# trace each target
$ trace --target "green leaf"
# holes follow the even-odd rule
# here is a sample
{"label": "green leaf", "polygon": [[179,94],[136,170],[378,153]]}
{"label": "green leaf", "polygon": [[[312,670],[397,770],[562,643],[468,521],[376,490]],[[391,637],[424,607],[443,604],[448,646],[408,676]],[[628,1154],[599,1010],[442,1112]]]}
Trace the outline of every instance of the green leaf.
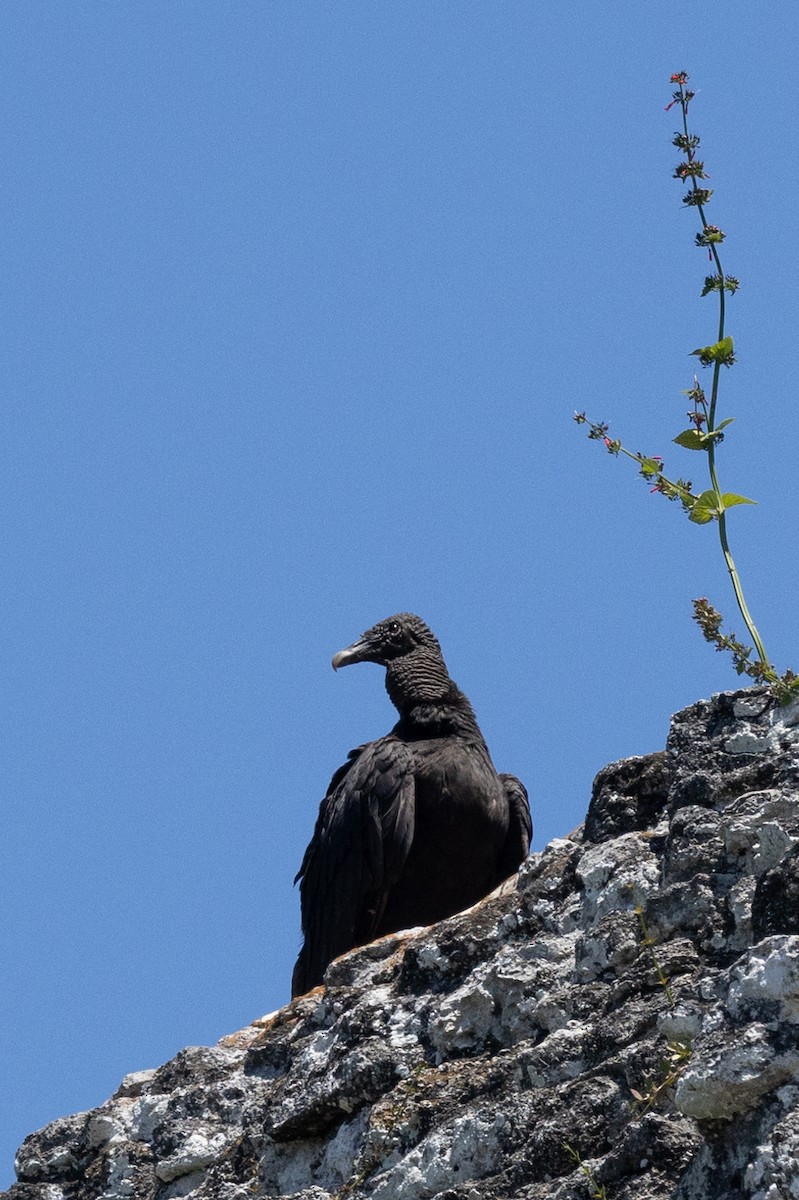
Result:
{"label": "green leaf", "polygon": [[695,428],[689,428],[672,440],[677,444],[691,450],[706,450],[714,441],[722,439],[722,429],[734,419],[730,418],[719,424],[713,431],[703,432]]}
{"label": "green leaf", "polygon": [[679,435],[673,439],[675,443],[685,448],[692,450],[702,450],[706,448],[706,437],[698,429],[692,428],[684,431]]}
{"label": "green leaf", "polygon": [[696,504],[689,514],[689,520],[698,524],[704,524],[709,522],[714,519],[715,514],[710,512],[705,509],[700,509]]}
{"label": "green leaf", "polygon": [[722,505],[725,510],[734,506],[742,504],[756,504],[757,502],[740,495],[732,493],[724,493],[721,497]]}
{"label": "green leaf", "polygon": [[689,515],[690,520],[699,524],[704,524],[718,517],[721,511],[719,507],[717,494],[712,490],[707,490],[698,496]]}
{"label": "green leaf", "polygon": [[723,429],[730,424],[736,419],[731,417],[724,420],[717,425],[715,432],[717,432]]}
{"label": "green leaf", "polygon": [[641,460],[640,467],[641,474],[646,478],[650,478],[659,474],[662,469],[662,462],[652,457],[645,457]]}
{"label": "green leaf", "polygon": [[699,357],[704,366],[716,362],[729,364],[733,359],[734,346],[732,337],[728,336],[714,344],[696,349],[690,353]]}
{"label": "green leaf", "polygon": [[719,495],[712,490],[707,490],[699,495],[689,515],[690,519],[696,523],[703,524],[719,517],[727,509],[742,504],[753,504],[757,502],[734,493],[726,493]]}

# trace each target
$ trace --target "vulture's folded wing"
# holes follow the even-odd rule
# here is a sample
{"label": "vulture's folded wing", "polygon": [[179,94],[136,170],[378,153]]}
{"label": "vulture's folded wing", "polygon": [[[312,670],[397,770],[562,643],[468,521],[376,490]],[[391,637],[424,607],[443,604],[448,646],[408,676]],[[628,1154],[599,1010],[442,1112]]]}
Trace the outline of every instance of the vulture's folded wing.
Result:
{"label": "vulture's folded wing", "polygon": [[320,983],[325,967],[338,955],[373,938],[391,888],[402,871],[415,831],[415,794],[412,751],[401,741],[391,735],[353,750],[347,762],[335,773],[319,811],[314,834],[299,872],[304,943],[292,979],[292,995],[301,994]]}
{"label": "vulture's folded wing", "polygon": [[503,773],[499,776],[508,805],[508,830],[498,865],[497,883],[501,882],[517,871],[529,852],[533,829],[527,791],[519,779],[509,774]]}

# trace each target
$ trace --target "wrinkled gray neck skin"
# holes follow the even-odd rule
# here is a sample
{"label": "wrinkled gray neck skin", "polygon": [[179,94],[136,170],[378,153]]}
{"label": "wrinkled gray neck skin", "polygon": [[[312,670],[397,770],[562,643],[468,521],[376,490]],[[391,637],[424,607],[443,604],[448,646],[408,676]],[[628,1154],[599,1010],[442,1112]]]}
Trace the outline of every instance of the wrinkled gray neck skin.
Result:
{"label": "wrinkled gray neck skin", "polygon": [[386,667],[386,689],[401,718],[398,729],[411,725],[418,728],[428,727],[432,733],[435,727],[443,731],[471,732],[477,730],[476,719],[468,699],[451,679],[441,653],[427,647],[419,647],[410,653],[388,663]]}

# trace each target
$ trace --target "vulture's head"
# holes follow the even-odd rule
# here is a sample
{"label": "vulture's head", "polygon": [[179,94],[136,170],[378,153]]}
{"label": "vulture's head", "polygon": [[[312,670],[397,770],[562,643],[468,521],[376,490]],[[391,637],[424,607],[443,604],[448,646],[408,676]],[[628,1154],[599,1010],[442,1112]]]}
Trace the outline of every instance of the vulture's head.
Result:
{"label": "vulture's head", "polygon": [[421,650],[441,658],[441,651],[438,641],[430,629],[418,616],[408,613],[399,613],[378,623],[366,631],[355,643],[333,655],[332,664],[334,669],[359,662],[372,662],[385,666]]}

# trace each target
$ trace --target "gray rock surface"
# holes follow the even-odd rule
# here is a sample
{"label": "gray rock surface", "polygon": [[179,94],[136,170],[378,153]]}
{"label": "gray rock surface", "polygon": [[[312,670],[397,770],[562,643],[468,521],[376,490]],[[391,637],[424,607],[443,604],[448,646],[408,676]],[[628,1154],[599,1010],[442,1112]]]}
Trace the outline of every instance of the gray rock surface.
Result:
{"label": "gray rock surface", "polygon": [[332,963],[322,987],[210,1048],[190,1047],[158,1069],[127,1076],[112,1099],[94,1111],[64,1118],[26,1139],[17,1156],[18,1179],[5,1200],[242,1200],[253,1197],[496,1200],[788,1200],[799,1197],[799,703],[776,710],[761,690],[749,689],[698,703],[674,717],[666,751],[609,765],[596,778],[585,826],[530,857],[515,878],[478,906],[431,928],[390,936]]}

